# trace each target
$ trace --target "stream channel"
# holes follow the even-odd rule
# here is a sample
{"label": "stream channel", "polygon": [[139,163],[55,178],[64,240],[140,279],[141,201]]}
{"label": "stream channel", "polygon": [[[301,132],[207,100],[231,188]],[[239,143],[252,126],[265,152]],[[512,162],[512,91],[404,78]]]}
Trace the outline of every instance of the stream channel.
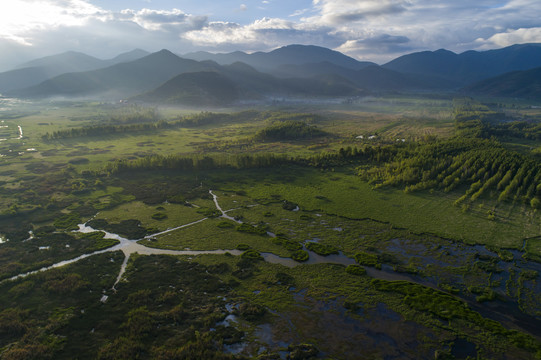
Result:
{"label": "stream channel", "polygon": [[[131,254],[137,253],[143,255],[183,255],[194,256],[204,254],[222,254],[229,253],[233,255],[241,255],[242,251],[234,249],[230,250],[205,250],[201,251],[187,250],[172,250],[147,247],[138,243],[139,240],[147,239],[181,229],[204,221],[209,218],[204,218],[197,221],[153,234],[137,240],[130,240],[109,232],[94,229],[82,223],[75,232],[87,233],[97,231],[105,232],[104,238],[119,240],[118,244],[109,248],[82,255],[78,257],[60,262],[47,267],[14,276],[0,282],[13,281],[41,272],[67,265],[92,256],[109,252],[122,251],[125,256],[115,282],[111,290],[116,293],[116,286],[121,280],[125,272]],[[509,327],[525,331],[537,337],[541,334],[541,318],[523,313],[515,302],[497,300],[481,304],[470,298],[463,296],[459,297],[468,303],[472,309],[479,312],[483,316],[500,322]],[[264,260],[270,263],[279,264],[288,267],[294,267],[303,264],[316,264],[329,263],[345,265],[356,264],[355,260],[346,256],[341,253],[327,256],[322,256],[303,248],[309,255],[309,260],[302,263],[297,262],[290,258],[281,257],[271,253],[262,253]],[[370,277],[386,280],[405,280],[438,289],[438,279],[433,277],[423,277],[416,275],[394,272],[390,266],[384,264],[381,270],[369,267],[365,267]],[[243,222],[226,214],[229,210],[223,210],[218,201],[218,196],[209,190],[213,198],[216,208],[222,213],[221,217],[239,223]],[[541,272],[541,264],[530,262],[522,262],[525,268],[534,269]],[[487,252],[486,248],[480,247],[482,251]],[[521,254],[517,252],[513,254],[517,257]],[[268,233],[269,236],[274,237],[274,233]],[[107,299],[107,295],[102,300]]]}

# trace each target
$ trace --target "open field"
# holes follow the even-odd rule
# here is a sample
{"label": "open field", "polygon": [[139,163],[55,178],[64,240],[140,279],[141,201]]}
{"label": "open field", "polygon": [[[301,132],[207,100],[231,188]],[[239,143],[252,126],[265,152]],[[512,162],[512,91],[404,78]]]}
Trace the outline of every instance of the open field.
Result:
{"label": "open field", "polygon": [[[532,359],[541,354],[541,240],[541,221],[535,173],[523,171],[510,180],[521,164],[511,164],[509,175],[499,191],[512,184],[513,196],[500,199],[495,188],[466,203],[457,202],[479,178],[478,187],[492,175],[464,174],[459,185],[447,191],[436,186],[408,192],[400,182],[380,187],[360,175],[366,170],[387,171],[401,179],[396,163],[414,162],[407,156],[433,160],[414,151],[427,145],[459,152],[463,143],[453,142],[456,130],[453,99],[414,96],[391,96],[363,99],[348,104],[283,106],[260,109],[218,109],[215,114],[175,108],[149,109],[135,106],[92,103],[52,103],[0,112],[0,155],[0,280],[22,274],[26,277],[0,282],[0,358],[25,359],[39,351],[46,358],[188,358],[245,359],[262,354],[271,358],[313,353],[336,359],[357,359],[360,347],[367,358],[459,358]],[[537,140],[508,139],[488,148],[506,152],[516,150],[536,164],[530,149],[541,146]],[[182,250],[234,250],[234,254],[176,255],[171,251]],[[539,112],[519,103],[513,113],[537,117]],[[82,260],[41,272],[26,274],[79,256]],[[129,253],[129,246],[147,246],[143,254]],[[88,222],[96,232],[83,233],[79,225]]]}

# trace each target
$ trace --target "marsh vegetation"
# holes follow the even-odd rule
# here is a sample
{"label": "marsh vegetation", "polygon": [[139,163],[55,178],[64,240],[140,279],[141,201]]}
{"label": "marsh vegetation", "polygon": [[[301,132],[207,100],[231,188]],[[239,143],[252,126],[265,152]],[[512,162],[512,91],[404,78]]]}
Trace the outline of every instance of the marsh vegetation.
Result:
{"label": "marsh vegetation", "polygon": [[[5,359],[118,359],[122,358],[163,359],[317,358],[354,359],[362,349],[367,358],[457,358],[531,359],[541,355],[541,245],[539,131],[541,114],[528,104],[490,103],[466,99],[389,96],[344,104],[299,106],[295,108],[231,109],[212,113],[128,105],[79,102],[33,104],[32,112],[16,106],[0,113],[1,129],[0,155],[0,358]],[[99,251],[67,265],[12,280],[5,280]],[[128,256],[108,233],[113,233],[139,248]],[[97,231],[82,234],[79,224],[90,226]],[[188,250],[220,253],[183,253]]]}

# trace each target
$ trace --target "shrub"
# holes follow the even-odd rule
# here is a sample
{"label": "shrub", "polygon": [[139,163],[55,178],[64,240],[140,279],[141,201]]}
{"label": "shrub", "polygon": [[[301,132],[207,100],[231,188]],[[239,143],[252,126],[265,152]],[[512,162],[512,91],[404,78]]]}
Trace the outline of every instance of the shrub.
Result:
{"label": "shrub", "polygon": [[284,285],[292,286],[295,285],[295,281],[293,277],[291,275],[281,272],[279,272],[275,275],[277,283]]}
{"label": "shrub", "polygon": [[282,207],[283,209],[291,211],[296,209],[298,206],[298,204],[284,200]]}
{"label": "shrub", "polygon": [[79,164],[86,164],[90,162],[90,160],[86,158],[76,158],[68,160],[68,163],[76,165]]}
{"label": "shrub", "polygon": [[241,255],[242,258],[246,259],[257,260],[261,260],[263,259],[261,255],[258,251],[251,249],[244,251]]}
{"label": "shrub", "polygon": [[309,344],[300,344],[298,345],[292,345],[288,346],[288,351],[291,352],[287,355],[286,359],[291,360],[299,360],[310,359],[314,358],[319,354],[319,350],[313,345]]}
{"label": "shrub", "polygon": [[257,320],[264,316],[267,312],[266,308],[260,305],[254,304],[246,304],[244,303],[239,306],[238,313],[241,317],[245,318],[246,320],[253,321]]}
{"label": "shrub", "polygon": [[176,204],[181,204],[186,202],[186,200],[184,196],[179,194],[168,198],[168,202]]}
{"label": "shrub", "polygon": [[281,236],[279,236],[273,239],[273,243],[283,246],[286,250],[292,251],[301,250],[303,245],[296,241],[291,240]]}
{"label": "shrub", "polygon": [[306,251],[302,250],[297,250],[291,254],[291,258],[296,261],[299,262],[304,262],[308,260],[309,259],[309,255]]}
{"label": "shrub", "polygon": [[160,213],[156,213],[151,216],[153,218],[151,219],[158,220],[163,220],[167,218],[167,215],[164,213],[158,212]]}
{"label": "shrub", "polygon": [[315,127],[304,122],[288,120],[289,121],[277,122],[259,131],[255,134],[254,138],[258,140],[269,140],[273,141],[288,140],[293,140],[310,139],[327,135],[327,133]]}
{"label": "shrub", "polygon": [[222,221],[218,223],[217,227],[222,228],[233,228],[235,226],[232,222],[228,221]]}
{"label": "shrub", "polygon": [[520,275],[521,280],[522,279],[531,280],[535,280],[539,275],[539,273],[535,270],[523,270]]}
{"label": "shrub", "polygon": [[498,255],[500,258],[502,260],[506,262],[510,262],[514,260],[514,258],[513,253],[508,250],[502,249],[498,251]]}
{"label": "shrub", "polygon": [[348,265],[346,268],[346,272],[353,275],[365,275],[366,273],[366,271],[362,266],[358,265]]}
{"label": "shrub", "polygon": [[316,253],[323,256],[327,256],[333,254],[338,254],[338,250],[334,247],[329,245],[325,245],[313,242],[308,242],[304,245],[307,249]]}
{"label": "shrub", "polygon": [[375,268],[381,267],[381,264],[379,263],[377,255],[362,252],[355,254],[355,260],[361,265],[373,267],[377,267]]}
{"label": "shrub", "polygon": [[237,231],[242,232],[250,233],[260,235],[267,235],[267,231],[266,227],[258,225],[259,226],[253,226],[249,224],[245,223],[243,223],[238,226],[237,227]]}
{"label": "shrub", "polygon": [[59,218],[54,221],[54,226],[59,229],[72,230],[76,230],[78,229],[78,225],[81,221],[79,214],[75,213],[71,213],[63,216]]}
{"label": "shrub", "polygon": [[53,233],[53,232],[57,229],[53,226],[46,225],[48,226],[43,226],[36,229],[34,232],[36,236],[41,236],[41,235]]}

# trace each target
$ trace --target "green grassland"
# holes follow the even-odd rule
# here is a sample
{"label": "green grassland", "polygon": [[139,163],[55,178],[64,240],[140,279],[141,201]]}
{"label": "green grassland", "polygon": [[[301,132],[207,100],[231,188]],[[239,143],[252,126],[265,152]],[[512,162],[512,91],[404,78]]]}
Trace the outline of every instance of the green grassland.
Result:
{"label": "green grassland", "polygon": [[168,249],[212,250],[223,249],[227,250],[234,249],[240,244],[245,244],[262,252],[271,252],[280,255],[287,256],[288,253],[277,245],[273,244],[271,237],[244,233],[235,230],[236,223],[233,227],[224,228],[219,225],[225,220],[219,219],[208,219],[208,220],[180,230],[179,231],[157,236],[155,240],[147,240],[140,242],[150,247],[156,247]]}
{"label": "green grassland", "polygon": [[[175,204],[167,203],[156,206],[147,205],[140,201],[135,201],[121,204],[117,208],[102,211],[94,218],[99,219],[104,219],[113,223],[117,223],[123,220],[136,219],[140,220],[143,226],[147,228],[153,228],[159,231],[164,231],[170,228],[178,227],[183,224],[187,224],[204,218],[205,216],[195,211],[195,209],[182,204]],[[165,214],[165,218],[160,219],[156,214]]]}
{"label": "green grassland", "polygon": [[[96,168],[103,166],[107,161],[118,158],[123,159],[151,154],[184,153],[197,151],[201,146],[213,148],[225,142],[240,141],[268,124],[264,119],[252,118],[249,122],[242,118],[239,122],[220,122],[195,128],[182,128],[123,134],[105,134],[96,136],[62,139],[43,142],[41,136],[61,130],[109,123],[107,119],[121,115],[114,115],[122,112],[122,108],[108,106],[97,104],[76,104],[66,107],[49,106],[34,114],[9,121],[10,133],[17,135],[16,124],[24,128],[24,140],[19,144],[10,139],[11,146],[17,145],[22,150],[32,148],[38,151],[11,160],[10,168],[22,163],[26,164],[34,159],[50,164],[67,163],[70,159],[85,158],[90,161],[82,164],[73,163],[77,169]],[[411,118],[412,114],[399,107],[391,114],[376,114],[364,112],[362,106],[360,110],[327,109],[322,113],[326,116],[315,123],[322,129],[340,136],[339,143],[355,141],[354,137],[358,135],[377,133],[381,136],[390,139],[401,137],[413,138],[433,134],[448,134],[452,124],[451,117],[424,118],[424,115]],[[306,153],[306,142],[284,144],[272,142],[249,144],[250,150],[296,153]],[[158,115],[162,119],[169,120],[184,115],[187,111],[166,109]],[[323,141],[322,146],[336,147],[327,141]],[[398,106],[395,102],[391,101],[383,105]],[[414,106],[421,109],[423,102]],[[235,147],[230,147],[231,151],[236,151]],[[447,107],[452,106],[447,101]]]}
{"label": "green grassland", "polygon": [[483,210],[492,208],[493,203],[480,204],[464,214],[460,207],[452,206],[456,195],[435,192],[408,194],[396,189],[373,190],[368,184],[360,181],[355,175],[338,172],[330,174],[313,170],[291,182],[267,184],[255,182],[245,187],[249,195],[256,199],[271,200],[273,195],[279,195],[283,198],[299,204],[303,210],[312,211],[322,210],[329,213],[352,218],[362,219],[367,218],[387,222],[395,226],[408,229],[418,233],[431,233],[469,243],[485,244],[496,247],[521,249],[524,238],[535,236],[541,232],[541,220],[537,212],[521,204],[502,204],[497,207],[497,220],[489,220]]}
{"label": "green grassland", "polygon": [[[270,121],[257,116],[251,121],[228,121],[195,127],[95,136],[42,141],[42,135],[58,130],[106,123],[109,118],[124,116],[138,110],[125,110],[118,106],[77,103],[66,106],[45,106],[38,112],[13,120],[5,120],[12,138],[0,144],[6,148],[14,147],[20,156],[3,156],[0,176],[6,190],[15,192],[40,175],[61,171],[78,173],[101,169],[106,164],[119,159],[129,160],[156,154],[198,153],[204,149],[233,153],[252,152],[271,152],[302,156],[323,150],[332,152],[343,146],[365,146],[398,139],[416,140],[427,136],[448,137],[453,127],[451,100],[396,97],[370,99],[348,106],[331,106],[325,109],[315,109],[323,114],[316,118],[314,125],[334,136],[310,141],[245,141],[249,136],[268,125]],[[497,247],[521,249],[523,239],[539,235],[541,228],[538,213],[519,203],[496,203],[488,198],[466,210],[451,205],[458,197],[456,193],[429,192],[405,193],[397,189],[373,189],[354,175],[352,168],[335,168],[333,173],[298,168],[284,171],[293,174],[301,174],[292,181],[280,181],[280,169],[271,171],[270,177],[263,180],[259,174],[239,174],[239,178],[253,176],[258,180],[235,184],[224,181],[216,187],[244,190],[253,199],[270,199],[273,194],[300,204],[303,210],[320,210],[342,216],[379,220],[420,233],[426,232],[467,242],[486,244]],[[129,200],[122,191],[122,183],[115,187],[95,188],[88,192],[67,194],[60,190],[49,197],[57,202],[78,200],[92,204],[96,210],[107,210],[99,217],[122,220],[121,212],[131,212],[147,226],[165,230],[178,222],[184,216],[176,213],[160,221],[150,217],[159,211],[136,202],[119,208],[114,207]],[[159,117],[168,120],[187,112],[168,108]],[[13,139],[17,133],[16,123],[24,129],[24,139]],[[14,203],[5,198],[0,203],[0,208],[7,210]],[[485,214],[492,208],[496,217],[490,221]],[[365,138],[370,134],[377,134],[378,138],[373,143]],[[88,184],[74,182],[68,185],[89,188]],[[223,174],[224,178],[236,178],[236,174]],[[18,204],[19,208],[31,208],[31,204]],[[186,208],[179,213],[192,214]],[[534,116],[531,110],[525,109],[529,116]],[[187,216],[186,221],[198,218]],[[364,139],[356,139],[364,133]]]}
{"label": "green grassland", "polygon": [[[101,233],[83,234],[71,231],[88,220],[136,240],[150,248],[177,250],[248,250],[243,255],[147,256],[132,254],[122,280],[111,290],[124,257],[120,251],[92,256],[67,266],[0,283],[0,359],[113,359],[126,358],[155,359],[194,358],[234,359],[255,358],[310,358],[313,354],[342,359],[399,357],[410,358],[454,358],[454,349],[466,343],[474,347],[470,357],[532,359],[541,356],[541,340],[536,332],[541,317],[539,277],[541,218],[535,204],[514,195],[500,201],[495,189],[463,205],[456,201],[469,191],[469,179],[450,191],[435,187],[406,192],[402,183],[382,187],[365,175],[368,170],[400,177],[394,159],[406,160],[425,144],[444,144],[462,129],[455,120],[456,102],[445,97],[397,96],[365,98],[348,104],[220,110],[215,114],[171,107],[156,109],[131,105],[75,102],[39,104],[1,114],[0,159],[0,280],[118,244]],[[508,116],[527,116],[534,124],[540,113],[526,104],[496,103],[477,107],[486,112],[504,109]],[[495,137],[505,148],[537,161],[533,150],[541,145],[538,140]],[[220,217],[209,190],[215,194],[222,209],[242,224]],[[282,265],[263,261],[258,253],[280,255]],[[529,194],[533,200],[538,194],[533,173],[525,184],[534,183]],[[299,253],[313,258],[319,251],[322,260],[303,263]],[[325,263],[326,256],[344,261],[350,266]],[[501,125],[477,123],[492,131]],[[164,234],[154,234],[184,225],[190,225]],[[224,322],[230,314],[237,320]],[[188,164],[178,168],[166,164]],[[24,130],[20,140],[18,125]]]}

